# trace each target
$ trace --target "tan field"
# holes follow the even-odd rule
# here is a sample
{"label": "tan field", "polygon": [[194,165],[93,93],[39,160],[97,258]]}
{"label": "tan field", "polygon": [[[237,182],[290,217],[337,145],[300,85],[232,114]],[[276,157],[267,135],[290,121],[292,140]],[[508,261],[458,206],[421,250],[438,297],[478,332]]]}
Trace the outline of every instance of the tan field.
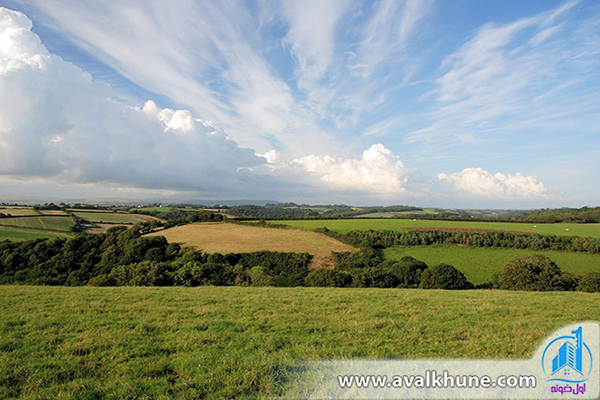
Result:
{"label": "tan field", "polygon": [[240,225],[229,223],[196,223],[177,227],[153,233],[147,236],[165,236],[170,243],[179,243],[186,246],[193,246],[208,253],[241,253],[261,251],[300,252],[307,252],[314,256],[312,263],[313,267],[332,265],[332,252],[355,251],[352,247],[320,233],[296,229],[278,229]]}

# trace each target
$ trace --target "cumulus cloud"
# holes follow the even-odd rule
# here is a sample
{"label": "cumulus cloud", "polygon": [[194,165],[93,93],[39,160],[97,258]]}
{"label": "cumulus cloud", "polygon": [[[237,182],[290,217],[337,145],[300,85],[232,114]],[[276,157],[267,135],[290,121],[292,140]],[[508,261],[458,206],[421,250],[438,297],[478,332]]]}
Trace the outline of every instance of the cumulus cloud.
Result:
{"label": "cumulus cloud", "polygon": [[540,198],[549,195],[549,191],[542,182],[539,182],[534,176],[525,176],[519,173],[513,175],[500,173],[493,174],[480,168],[467,168],[458,173],[450,173],[452,174],[441,173],[437,175],[438,180],[442,183],[450,186],[466,194],[483,198],[498,199],[521,199]]}
{"label": "cumulus cloud", "polygon": [[263,155],[274,174],[282,178],[303,183],[310,187],[322,187],[340,193],[345,192],[357,195],[363,194],[376,198],[398,201],[419,201],[435,199],[452,202],[457,199],[465,200],[482,200],[504,202],[518,201],[534,199],[550,199],[553,193],[537,178],[519,173],[511,174],[497,173],[493,174],[480,167],[465,169],[458,173],[440,173],[435,176],[426,176],[419,169],[407,167],[397,155],[382,144],[374,144],[358,158],[345,158],[328,155],[309,155],[286,162],[277,151],[273,150]]}
{"label": "cumulus cloud", "polygon": [[308,186],[336,191],[359,192],[368,193],[373,196],[387,198],[391,196],[408,192],[407,185],[410,177],[419,174],[417,170],[406,168],[398,156],[382,144],[378,143],[365,150],[359,158],[347,158],[330,155],[309,155],[297,158],[289,162],[285,161],[277,151],[273,150],[263,155],[274,175],[283,179],[292,180]]}
{"label": "cumulus cloud", "polygon": [[43,177],[59,182],[114,184],[142,188],[227,192],[232,185],[239,191],[250,190],[248,169],[265,163],[265,159],[255,155],[253,150],[243,149],[209,123],[196,118],[187,110],[161,109],[149,100],[142,108],[126,107],[112,100],[109,85],[95,83],[90,75],[76,66],[49,52],[31,30],[32,22],[24,14],[0,8],[0,120],[0,175],[20,179],[33,179]]}

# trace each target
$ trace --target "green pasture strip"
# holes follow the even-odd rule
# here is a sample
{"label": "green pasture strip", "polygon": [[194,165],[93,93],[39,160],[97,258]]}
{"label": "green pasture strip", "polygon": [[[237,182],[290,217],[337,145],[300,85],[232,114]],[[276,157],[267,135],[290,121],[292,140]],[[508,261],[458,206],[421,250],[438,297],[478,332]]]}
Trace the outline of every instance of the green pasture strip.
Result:
{"label": "green pasture strip", "polygon": [[600,294],[561,292],[453,291],[382,289],[197,287],[193,288],[118,287],[114,288],[3,286],[0,307],[0,398],[232,398],[282,395],[284,386],[299,377],[293,366],[297,360],[360,358],[369,359],[392,358],[501,358],[518,359],[530,357],[545,338],[559,327],[580,320],[600,320]]}
{"label": "green pasture strip", "polygon": [[42,230],[63,231],[69,231],[74,224],[72,218],[66,215],[64,216],[39,216],[7,218],[0,218],[0,225],[12,226],[17,227],[38,229]]}
{"label": "green pasture strip", "polygon": [[93,209],[68,209],[68,211],[76,213],[82,212],[89,213],[113,213],[113,211],[111,210]]}
{"label": "green pasture strip", "polygon": [[130,214],[111,213],[97,212],[74,212],[74,216],[75,215],[86,220],[92,222],[103,223],[134,223],[138,221],[135,217]]}
{"label": "green pasture strip", "polygon": [[7,239],[13,241],[22,241],[38,239],[43,238],[67,238],[72,236],[72,234],[67,232],[47,231],[36,229],[22,228],[7,226],[0,226],[0,241]]}
{"label": "green pasture strip", "polygon": [[475,284],[489,282],[492,278],[494,273],[500,272],[507,262],[517,256],[532,254],[542,254],[553,260],[562,270],[578,275],[582,275],[588,272],[600,272],[600,254],[569,252],[492,248],[476,248],[457,246],[416,246],[410,247],[396,246],[382,250],[384,258],[398,260],[405,256],[411,256],[424,262],[429,266],[445,263],[452,265],[465,274],[469,281]]}

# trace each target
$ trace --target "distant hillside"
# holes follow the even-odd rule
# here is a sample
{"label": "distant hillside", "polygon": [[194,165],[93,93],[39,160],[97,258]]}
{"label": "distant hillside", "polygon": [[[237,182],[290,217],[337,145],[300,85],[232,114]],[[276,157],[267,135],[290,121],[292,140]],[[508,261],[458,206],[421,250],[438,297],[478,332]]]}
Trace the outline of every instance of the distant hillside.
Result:
{"label": "distant hillside", "polygon": [[549,209],[544,209],[526,212],[509,216],[508,219],[515,221],[546,222],[550,223],[557,222],[597,223],[600,223],[600,207],[584,207],[580,208],[571,208]]}

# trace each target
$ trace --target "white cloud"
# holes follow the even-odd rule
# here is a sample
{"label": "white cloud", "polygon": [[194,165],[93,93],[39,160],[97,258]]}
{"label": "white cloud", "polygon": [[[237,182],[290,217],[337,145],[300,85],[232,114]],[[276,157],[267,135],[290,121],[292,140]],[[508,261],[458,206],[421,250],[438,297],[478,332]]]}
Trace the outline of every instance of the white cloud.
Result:
{"label": "white cloud", "polygon": [[545,185],[532,176],[525,176],[519,173],[513,175],[500,173],[493,174],[480,168],[467,168],[458,173],[450,173],[452,174],[441,173],[437,175],[438,180],[443,184],[448,184],[468,195],[483,198],[508,200],[538,198],[548,197],[549,192]]}
{"label": "white cloud", "polygon": [[323,156],[312,155],[295,159],[291,165],[298,167],[316,179],[323,185],[332,189],[365,191],[378,195],[386,195],[402,193],[406,191],[404,186],[407,180],[407,170],[398,156],[381,144],[375,144],[363,152],[360,159],[340,158],[327,155]]}
{"label": "white cloud", "polygon": [[31,30],[31,21],[22,14],[0,8],[0,118],[0,175],[10,179],[36,179],[42,177],[58,182],[85,183],[105,185],[118,184],[124,187],[183,190],[200,192],[208,190],[212,193],[251,192],[255,189],[249,182],[253,177],[243,171],[265,163],[265,159],[255,156],[253,150],[240,148],[222,132],[214,129],[211,124],[194,118],[188,110],[159,109],[151,100],[142,109],[126,107],[110,99],[110,86],[93,82],[91,76],[76,66],[48,52]]}

